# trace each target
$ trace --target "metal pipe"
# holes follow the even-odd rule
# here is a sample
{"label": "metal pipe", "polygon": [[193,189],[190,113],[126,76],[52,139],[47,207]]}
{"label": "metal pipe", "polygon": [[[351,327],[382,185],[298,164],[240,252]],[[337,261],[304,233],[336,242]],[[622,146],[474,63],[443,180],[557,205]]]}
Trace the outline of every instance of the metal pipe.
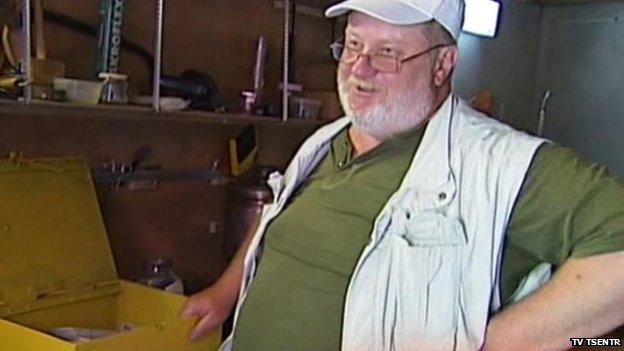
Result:
{"label": "metal pipe", "polygon": [[152,101],[155,112],[160,112],[160,87],[161,75],[162,53],[162,42],[163,20],[163,16],[164,0],[156,0],[156,24],[154,44],[154,59],[153,82],[153,86]]}
{"label": "metal pipe", "polygon": [[249,90],[242,91],[241,93],[244,98],[244,109],[245,113],[250,115],[256,113],[257,107],[262,104],[264,86],[265,84],[265,67],[267,48],[267,41],[265,37],[261,36],[257,41],[255,62],[253,72],[253,87],[251,91]]}
{"label": "metal pipe", "polygon": [[543,131],[546,115],[546,106],[549,99],[551,95],[551,91],[549,90],[544,93],[542,99],[539,114],[537,133],[538,137],[543,135]]}
{"label": "metal pipe", "polygon": [[21,73],[25,80],[22,84],[24,101],[29,104],[32,99],[31,85],[33,80],[32,74],[32,67],[31,58],[32,54],[31,47],[31,11],[30,0],[23,0],[22,5],[23,50],[22,59],[22,71]]}
{"label": "metal pipe", "polygon": [[256,56],[254,69],[253,76],[253,88],[257,95],[260,96],[265,84],[265,74],[264,76],[266,58],[267,48],[267,42],[266,38],[262,36],[258,40],[256,51]]}
{"label": "metal pipe", "polygon": [[284,5],[283,46],[283,68],[282,91],[282,119],[285,123],[288,117],[289,97],[289,63],[290,59],[289,55],[290,45],[290,28],[291,0],[284,0]]}

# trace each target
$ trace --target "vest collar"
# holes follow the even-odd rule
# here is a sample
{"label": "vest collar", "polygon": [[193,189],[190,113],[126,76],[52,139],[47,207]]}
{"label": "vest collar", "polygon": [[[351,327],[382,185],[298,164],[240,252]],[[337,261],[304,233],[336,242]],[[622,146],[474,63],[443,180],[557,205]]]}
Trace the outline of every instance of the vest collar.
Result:
{"label": "vest collar", "polygon": [[407,196],[419,196],[418,206],[423,210],[444,206],[452,201],[456,193],[457,188],[455,176],[451,167],[452,137],[452,128],[459,100],[451,93],[429,121],[422,139],[409,168],[399,189],[399,193],[403,193]]}

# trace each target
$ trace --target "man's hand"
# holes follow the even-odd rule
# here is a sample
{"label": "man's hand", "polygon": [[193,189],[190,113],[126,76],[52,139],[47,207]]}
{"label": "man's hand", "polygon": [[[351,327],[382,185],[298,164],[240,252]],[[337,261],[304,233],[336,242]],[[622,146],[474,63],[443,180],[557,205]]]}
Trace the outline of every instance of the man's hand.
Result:
{"label": "man's hand", "polygon": [[190,297],[183,308],[181,314],[183,316],[198,316],[199,320],[190,333],[189,339],[194,341],[200,339],[209,332],[223,323],[230,313],[236,301],[236,297],[231,296],[216,284],[215,284]]}

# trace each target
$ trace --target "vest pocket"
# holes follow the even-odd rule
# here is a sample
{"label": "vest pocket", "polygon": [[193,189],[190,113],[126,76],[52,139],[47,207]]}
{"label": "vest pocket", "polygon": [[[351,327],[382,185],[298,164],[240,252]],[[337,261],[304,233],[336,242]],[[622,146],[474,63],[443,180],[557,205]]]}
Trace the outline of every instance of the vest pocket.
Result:
{"label": "vest pocket", "polygon": [[397,276],[391,282],[396,285],[394,298],[397,307],[393,341],[397,350],[453,350],[459,315],[459,283],[461,276],[461,257],[466,241],[464,228],[459,218],[450,218],[437,213],[421,213],[411,216],[405,223],[403,231],[393,233],[390,237],[392,241],[392,265]]}
{"label": "vest pocket", "polygon": [[429,247],[433,248],[441,246],[453,246],[464,245],[467,241],[461,220],[458,218],[449,218],[444,215],[436,213],[420,213],[416,215],[410,215],[406,222],[403,237],[410,247]]}

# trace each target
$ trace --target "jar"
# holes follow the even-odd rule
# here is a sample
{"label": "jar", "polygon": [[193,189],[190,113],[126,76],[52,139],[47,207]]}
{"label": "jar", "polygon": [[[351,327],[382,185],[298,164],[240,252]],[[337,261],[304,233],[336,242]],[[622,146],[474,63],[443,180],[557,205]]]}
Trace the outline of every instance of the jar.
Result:
{"label": "jar", "polygon": [[253,225],[259,219],[264,205],[272,202],[272,194],[271,189],[267,185],[260,182],[247,182],[244,181],[235,183],[229,185],[226,202],[226,215],[224,245],[223,249],[226,260],[231,259],[243,241]]}
{"label": "jar", "polygon": [[101,97],[101,101],[105,103],[111,103],[126,104],[128,101],[128,76],[123,74],[103,72],[98,75],[99,78],[104,80],[104,84],[102,90]]}

